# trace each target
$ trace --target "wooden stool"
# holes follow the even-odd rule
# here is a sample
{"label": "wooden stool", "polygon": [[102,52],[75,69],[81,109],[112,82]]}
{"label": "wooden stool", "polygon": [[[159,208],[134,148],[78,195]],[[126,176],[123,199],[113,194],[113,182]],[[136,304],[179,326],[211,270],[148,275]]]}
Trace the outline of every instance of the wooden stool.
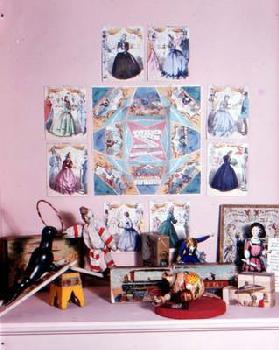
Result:
{"label": "wooden stool", "polygon": [[49,296],[49,304],[52,306],[56,305],[57,307],[62,309],[66,309],[70,300],[71,300],[81,307],[85,305],[84,293],[80,276],[80,274],[76,272],[72,272],[70,273],[64,273],[54,282],[50,285]]}

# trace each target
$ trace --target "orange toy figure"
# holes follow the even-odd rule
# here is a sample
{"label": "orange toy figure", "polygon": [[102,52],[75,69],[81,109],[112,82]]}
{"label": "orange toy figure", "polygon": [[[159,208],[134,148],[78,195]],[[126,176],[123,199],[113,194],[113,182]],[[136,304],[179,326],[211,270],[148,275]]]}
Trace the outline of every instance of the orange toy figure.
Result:
{"label": "orange toy figure", "polygon": [[182,304],[182,308],[188,308],[188,302],[195,300],[199,298],[203,295],[204,291],[204,286],[203,281],[199,275],[193,272],[186,272],[172,273],[166,272],[162,274],[162,279],[167,282],[169,289],[167,293],[162,296],[155,296],[154,301],[156,305],[164,305],[172,302],[174,304]]}
{"label": "orange toy figure", "polygon": [[85,301],[84,294],[80,274],[76,272],[69,272],[63,274],[54,282],[50,285],[49,298],[49,304],[52,306],[56,305],[59,308],[63,310],[67,308],[69,300],[72,300],[81,307],[84,307]]}

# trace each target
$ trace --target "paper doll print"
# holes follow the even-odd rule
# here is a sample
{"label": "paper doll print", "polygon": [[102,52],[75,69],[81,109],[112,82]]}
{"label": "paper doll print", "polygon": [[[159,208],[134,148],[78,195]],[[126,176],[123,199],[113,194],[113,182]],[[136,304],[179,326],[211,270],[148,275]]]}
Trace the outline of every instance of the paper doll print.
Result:
{"label": "paper doll print", "polygon": [[248,148],[246,144],[224,144],[220,143],[216,144],[209,144],[208,165],[208,193],[215,195],[245,195],[247,192],[247,172]]}
{"label": "paper doll print", "polygon": [[85,99],[86,95],[84,89],[72,88],[51,88],[49,87],[45,89],[45,104],[44,108],[45,114],[45,129],[48,137],[52,136],[61,138],[65,137],[84,136],[86,133],[86,122]]}
{"label": "paper doll print", "polygon": [[169,236],[170,242],[170,247],[173,248],[176,246],[179,240],[187,238],[189,235],[189,216],[190,208],[188,203],[170,202],[164,202],[160,203],[151,201],[149,205],[150,232],[157,232],[163,235]]}
{"label": "paper doll print", "polygon": [[142,79],[143,73],[143,30],[139,27],[130,27],[128,28],[104,28],[102,32],[102,76],[103,80],[125,80],[133,78]]}
{"label": "paper doll print", "polygon": [[175,79],[183,79],[189,76],[189,72],[188,68],[189,62],[189,31],[187,27],[153,27],[148,30],[147,58],[148,72],[148,80]]}
{"label": "paper doll print", "polygon": [[57,144],[55,145],[48,145],[48,194],[51,195],[83,195],[88,193],[87,173],[88,169],[88,159],[86,145],[71,145]]}
{"label": "paper doll print", "polygon": [[248,134],[249,101],[248,92],[246,88],[235,88],[227,87],[223,88],[217,87],[210,87],[208,99],[208,106],[207,129],[209,137],[230,138],[239,138]]}
{"label": "paper doll print", "polygon": [[113,236],[116,243],[119,251],[123,252],[140,251],[140,234],[143,228],[143,206],[139,203],[129,204],[109,203],[105,203],[104,209],[106,220],[106,227],[109,232]]}
{"label": "paper doll print", "polygon": [[96,195],[117,195],[121,194],[130,195],[200,193],[201,168],[200,163],[200,86],[148,87],[119,87],[115,88],[99,87],[94,87],[92,91],[93,117],[94,189]]}

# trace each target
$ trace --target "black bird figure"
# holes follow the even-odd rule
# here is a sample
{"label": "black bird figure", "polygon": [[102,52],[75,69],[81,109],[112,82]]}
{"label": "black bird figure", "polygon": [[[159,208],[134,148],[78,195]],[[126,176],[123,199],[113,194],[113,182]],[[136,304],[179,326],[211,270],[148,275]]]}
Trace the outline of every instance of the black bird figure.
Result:
{"label": "black bird figure", "polygon": [[7,305],[14,301],[23,291],[41,278],[43,274],[49,272],[53,271],[57,268],[53,263],[54,258],[52,251],[52,245],[53,239],[57,232],[56,228],[49,226],[45,226],[42,231],[42,236],[40,244],[32,253],[27,266],[26,270],[24,271],[22,279],[13,286],[4,300],[3,304]]}

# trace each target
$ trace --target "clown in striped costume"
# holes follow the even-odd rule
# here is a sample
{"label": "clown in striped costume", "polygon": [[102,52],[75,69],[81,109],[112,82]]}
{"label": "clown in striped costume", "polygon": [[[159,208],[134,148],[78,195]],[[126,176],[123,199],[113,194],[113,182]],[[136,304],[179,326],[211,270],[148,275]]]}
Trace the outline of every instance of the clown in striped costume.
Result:
{"label": "clown in striped costume", "polygon": [[67,237],[76,238],[83,236],[84,243],[87,248],[87,255],[89,259],[90,267],[92,272],[104,272],[108,268],[114,266],[114,262],[111,255],[111,250],[115,251],[117,249],[114,241],[112,235],[108,233],[108,231],[97,222],[92,211],[89,209],[84,207],[80,207],[80,213],[82,218],[85,224],[76,224],[68,228],[66,232]]}

